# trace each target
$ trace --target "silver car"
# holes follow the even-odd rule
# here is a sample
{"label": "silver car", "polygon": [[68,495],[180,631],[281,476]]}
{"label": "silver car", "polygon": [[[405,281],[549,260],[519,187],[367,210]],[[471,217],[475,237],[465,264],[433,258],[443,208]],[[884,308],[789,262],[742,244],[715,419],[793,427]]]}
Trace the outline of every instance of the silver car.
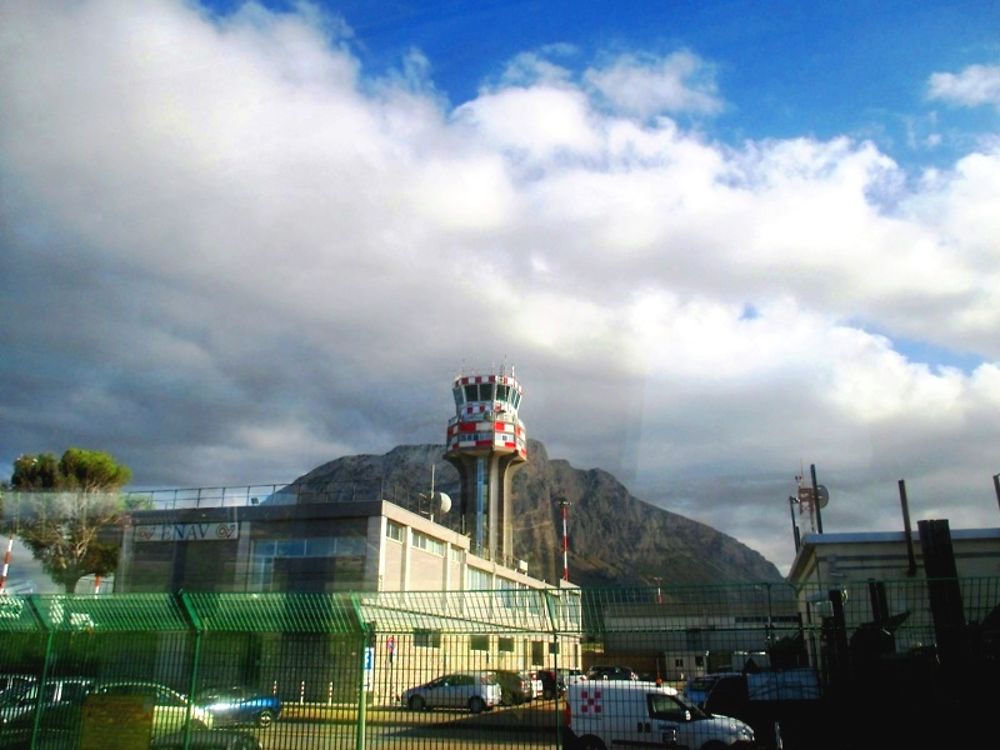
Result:
{"label": "silver car", "polygon": [[501,702],[501,687],[492,670],[446,674],[427,683],[406,690],[402,695],[402,704],[412,710],[427,710],[440,707],[455,708],[466,708],[473,713],[490,710]]}
{"label": "silver car", "polygon": [[[68,678],[51,678],[45,682],[42,698],[42,705],[48,707],[68,703],[81,705],[88,694],[94,682],[91,678],[70,677]],[[39,701],[38,682],[23,685],[20,689],[7,690],[0,697],[0,723],[6,724],[25,714],[33,713]]]}

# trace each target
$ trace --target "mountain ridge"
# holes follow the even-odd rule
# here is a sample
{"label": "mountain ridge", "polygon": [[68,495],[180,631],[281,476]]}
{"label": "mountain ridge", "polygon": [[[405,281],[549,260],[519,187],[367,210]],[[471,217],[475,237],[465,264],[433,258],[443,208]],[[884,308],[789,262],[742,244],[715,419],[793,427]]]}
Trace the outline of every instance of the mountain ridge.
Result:
{"label": "mountain ridge", "polygon": [[[707,525],[634,497],[612,474],[599,468],[577,469],[564,459],[550,459],[544,446],[539,440],[528,440],[528,461],[513,476],[515,558],[526,560],[530,576],[556,582],[562,576],[562,518],[557,499],[564,496],[570,503],[568,519],[570,581],[585,587],[763,582],[784,580],[775,565],[742,542]],[[378,487],[378,496],[414,511],[421,511],[419,495],[433,489],[449,494],[456,506],[459,495],[458,471],[444,459],[444,445],[398,445],[383,455],[365,454],[341,457],[320,465],[293,481],[288,490],[326,493],[343,498],[345,487]],[[460,521],[458,507],[434,519],[443,525],[458,530]]]}

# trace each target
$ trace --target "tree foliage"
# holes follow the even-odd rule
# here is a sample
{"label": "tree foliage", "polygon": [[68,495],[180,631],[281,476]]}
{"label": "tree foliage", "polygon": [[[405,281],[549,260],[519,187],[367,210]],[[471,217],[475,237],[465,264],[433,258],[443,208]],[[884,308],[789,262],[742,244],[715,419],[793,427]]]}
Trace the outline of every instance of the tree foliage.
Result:
{"label": "tree foliage", "polygon": [[131,478],[131,471],[104,452],[70,448],[58,460],[53,454],[23,455],[16,459],[10,483],[13,492],[8,492],[4,503],[3,524],[5,531],[19,537],[41,563],[46,572],[69,593],[73,593],[80,578],[86,575],[107,575],[116,569],[119,549],[118,534],[108,533],[115,528],[129,508],[119,491]]}

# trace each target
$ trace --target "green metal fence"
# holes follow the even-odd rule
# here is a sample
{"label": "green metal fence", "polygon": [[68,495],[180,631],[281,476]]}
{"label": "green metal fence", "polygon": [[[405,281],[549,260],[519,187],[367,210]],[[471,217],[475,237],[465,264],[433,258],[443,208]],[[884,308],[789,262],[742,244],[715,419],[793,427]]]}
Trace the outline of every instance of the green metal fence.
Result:
{"label": "green metal fence", "polygon": [[[862,747],[914,738],[911,719],[922,710],[939,720],[953,710],[964,716],[1000,670],[1000,578],[933,581],[906,579],[796,589],[783,583],[635,588],[324,594],[141,594],[98,596],[40,595],[0,596],[0,747],[106,747],[113,734],[119,747],[147,747],[175,734],[178,747],[197,744],[200,729],[229,730],[264,748],[558,747],[574,736],[564,730],[562,689],[575,673],[596,666],[628,667],[640,677],[682,689],[689,680],[712,671],[814,673],[818,694],[784,696],[796,706],[795,716],[782,711],[782,700],[758,706],[729,704],[728,711],[753,723],[760,746],[809,747]],[[261,700],[245,702],[245,711],[218,691],[236,687]],[[863,724],[874,701],[880,706],[877,732]],[[917,738],[935,736],[923,728]]]}

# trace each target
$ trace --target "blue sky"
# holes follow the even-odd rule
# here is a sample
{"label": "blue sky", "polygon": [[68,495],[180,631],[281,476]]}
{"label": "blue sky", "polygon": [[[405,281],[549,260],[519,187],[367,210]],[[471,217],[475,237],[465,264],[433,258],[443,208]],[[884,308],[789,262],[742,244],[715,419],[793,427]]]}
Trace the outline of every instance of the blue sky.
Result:
{"label": "blue sky", "polygon": [[139,487],[182,487],[283,483],[339,456],[386,452],[397,444],[443,442],[453,376],[514,363],[526,392],[521,418],[552,457],[612,472],[638,497],[719,528],[786,568],[792,557],[787,502],[802,464],[816,463],[832,497],[823,521],[829,531],[899,528],[896,480],[907,479],[914,517],[948,517],[954,527],[995,524],[1000,410],[1000,9],[996,3],[506,2],[255,4],[185,0],[0,3],[0,338],[0,468],[21,454],[80,447],[107,450],[130,466]]}
{"label": "blue sky", "polygon": [[[929,99],[928,80],[937,71],[956,71],[1000,56],[1000,10],[994,2],[755,2],[748,0],[709,2],[652,2],[640,0],[555,0],[544,2],[449,2],[322,2],[317,4],[344,19],[352,30],[351,45],[369,73],[379,75],[399,68],[406,55],[415,48],[427,56],[431,80],[455,106],[474,98],[484,82],[495,81],[503,66],[524,51],[543,51],[560,44],[571,48],[552,55],[563,65],[576,72],[597,60],[623,52],[662,55],[686,49],[704,60],[724,107],[717,116],[695,118],[708,137],[739,145],[744,139],[786,138],[808,135],[824,139],[846,134],[874,140],[885,152],[907,167],[946,163],[977,137],[996,135],[996,106],[961,107]],[[240,5],[232,1],[209,4],[223,16]],[[267,3],[274,10],[294,10],[295,3]],[[922,141],[936,131],[943,142],[930,146]]]}

